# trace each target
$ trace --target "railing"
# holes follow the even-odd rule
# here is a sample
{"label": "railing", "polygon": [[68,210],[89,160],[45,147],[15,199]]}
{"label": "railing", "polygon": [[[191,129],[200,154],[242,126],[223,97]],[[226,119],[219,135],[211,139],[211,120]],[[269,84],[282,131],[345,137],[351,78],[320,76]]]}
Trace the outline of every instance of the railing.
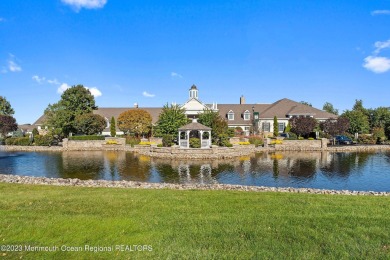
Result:
{"label": "railing", "polygon": [[181,148],[187,148],[188,141],[186,140],[181,140],[179,144]]}
{"label": "railing", "polygon": [[210,140],[202,140],[201,144],[201,148],[208,148],[210,146],[209,141]]}

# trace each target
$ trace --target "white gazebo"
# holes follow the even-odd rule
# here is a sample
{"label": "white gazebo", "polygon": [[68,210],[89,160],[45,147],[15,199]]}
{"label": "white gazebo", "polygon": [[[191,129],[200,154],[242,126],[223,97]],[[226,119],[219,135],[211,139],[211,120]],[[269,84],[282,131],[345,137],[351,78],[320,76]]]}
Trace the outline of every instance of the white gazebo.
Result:
{"label": "white gazebo", "polygon": [[[191,123],[179,128],[178,139],[178,141],[180,148],[189,148],[189,141],[190,137],[195,136],[199,136],[201,143],[201,148],[210,148],[211,144],[211,128],[203,125],[197,122],[197,119],[193,119],[192,123]],[[206,139],[205,136],[206,132],[208,136]]]}

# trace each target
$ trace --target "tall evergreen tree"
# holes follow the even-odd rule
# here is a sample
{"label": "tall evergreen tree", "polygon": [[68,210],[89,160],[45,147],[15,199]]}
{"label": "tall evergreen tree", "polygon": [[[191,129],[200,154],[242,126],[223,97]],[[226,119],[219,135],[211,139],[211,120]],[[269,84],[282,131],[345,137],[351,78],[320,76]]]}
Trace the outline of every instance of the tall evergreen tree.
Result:
{"label": "tall evergreen tree", "polygon": [[278,136],[279,132],[279,128],[278,121],[276,116],[274,116],[274,124],[273,133],[274,137]]}
{"label": "tall evergreen tree", "polygon": [[116,124],[114,116],[112,116],[110,123],[110,133],[111,137],[115,137],[116,135]]}

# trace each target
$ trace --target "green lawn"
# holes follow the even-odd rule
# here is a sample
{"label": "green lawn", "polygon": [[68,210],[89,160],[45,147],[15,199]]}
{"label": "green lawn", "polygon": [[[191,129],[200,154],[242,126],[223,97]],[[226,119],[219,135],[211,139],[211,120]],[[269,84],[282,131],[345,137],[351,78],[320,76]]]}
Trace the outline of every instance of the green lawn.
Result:
{"label": "green lawn", "polygon": [[[0,252],[0,256],[28,259],[101,259],[116,257],[123,259],[145,258],[192,259],[265,259],[320,259],[324,258],[338,259],[347,258],[370,259],[390,259],[390,197],[318,195],[282,193],[264,193],[229,191],[206,191],[150,190],[66,187],[24,185],[0,183],[0,245],[24,245],[37,246],[59,246],[64,245],[83,248],[83,252],[64,252],[59,249],[55,252]],[[150,245],[153,251],[115,251],[115,245]],[[114,252],[85,252],[84,245],[97,246],[114,246]]]}

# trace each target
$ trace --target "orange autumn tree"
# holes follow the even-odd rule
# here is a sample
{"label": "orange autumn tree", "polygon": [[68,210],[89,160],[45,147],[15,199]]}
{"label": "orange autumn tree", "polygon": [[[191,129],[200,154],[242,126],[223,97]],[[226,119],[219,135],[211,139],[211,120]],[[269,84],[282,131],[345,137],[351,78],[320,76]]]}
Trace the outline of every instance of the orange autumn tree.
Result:
{"label": "orange autumn tree", "polygon": [[132,110],[128,110],[120,114],[117,120],[117,122],[118,128],[126,134],[133,134],[137,136],[143,135],[147,135],[150,133],[152,124],[152,117],[147,111],[140,109],[136,109]]}

